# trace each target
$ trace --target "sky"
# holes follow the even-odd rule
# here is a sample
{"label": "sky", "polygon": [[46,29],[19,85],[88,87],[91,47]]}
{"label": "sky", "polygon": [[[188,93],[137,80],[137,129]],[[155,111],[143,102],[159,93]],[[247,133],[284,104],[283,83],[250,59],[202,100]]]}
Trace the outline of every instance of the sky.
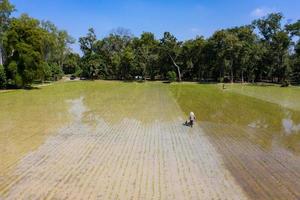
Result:
{"label": "sky", "polygon": [[[198,35],[208,37],[215,31],[224,28],[228,28],[251,23],[254,19],[262,17],[271,12],[282,12],[285,17],[285,21],[295,21],[300,19],[300,0],[201,0],[11,0],[17,10],[14,16],[18,16],[24,12],[35,18],[42,20],[49,20],[58,26],[59,29],[67,30],[69,34],[78,41],[78,38],[85,35],[90,27],[93,27],[96,31],[98,38],[102,38],[108,35],[112,29],[122,27],[130,30],[135,36],[139,36],[143,32],[154,32],[159,39],[165,31],[169,31],[181,40],[185,40],[193,38]],[[80,52],[78,42],[72,46],[75,52]]]}

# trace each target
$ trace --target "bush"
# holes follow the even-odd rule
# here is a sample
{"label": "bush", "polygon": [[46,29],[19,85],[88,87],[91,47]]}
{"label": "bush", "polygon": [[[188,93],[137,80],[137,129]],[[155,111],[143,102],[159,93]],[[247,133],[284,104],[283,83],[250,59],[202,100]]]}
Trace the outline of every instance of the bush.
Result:
{"label": "bush", "polygon": [[53,81],[57,81],[61,79],[63,76],[63,71],[61,67],[55,64],[51,64],[50,66],[52,75],[52,79]]}
{"label": "bush", "polygon": [[22,77],[18,74],[17,73],[14,79],[14,85],[18,88],[20,88],[24,86],[24,83]]}
{"label": "bush", "polygon": [[172,82],[176,81],[176,77],[177,77],[176,73],[173,71],[169,71],[167,74],[167,79],[171,82]]}
{"label": "bush", "polygon": [[283,82],[282,80],[281,87],[289,87],[290,83],[288,80],[284,80]]}
{"label": "bush", "polygon": [[219,77],[218,80],[219,83],[224,83],[224,77]]}
{"label": "bush", "polygon": [[81,75],[83,72],[83,71],[80,67],[76,67],[75,69],[75,73],[73,75],[77,77],[81,77]]}
{"label": "bush", "polygon": [[7,83],[6,76],[6,74],[3,66],[1,64],[0,66],[0,88],[5,88]]}
{"label": "bush", "polygon": [[47,62],[43,62],[42,67],[43,65],[43,77],[44,77],[43,79],[47,81],[51,80],[52,78],[52,70],[50,66]]}

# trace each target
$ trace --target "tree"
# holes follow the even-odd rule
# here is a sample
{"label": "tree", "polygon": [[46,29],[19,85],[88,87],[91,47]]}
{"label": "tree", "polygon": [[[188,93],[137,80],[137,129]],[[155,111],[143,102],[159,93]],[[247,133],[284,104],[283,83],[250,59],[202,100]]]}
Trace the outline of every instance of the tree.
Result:
{"label": "tree", "polygon": [[176,72],[172,71],[170,71],[167,73],[167,77],[170,82],[174,82],[176,79],[176,75],[177,77]]}
{"label": "tree", "polygon": [[163,37],[160,41],[160,45],[159,43],[160,49],[161,63],[165,62],[165,65],[169,65],[162,71],[164,74],[168,72],[170,67],[170,66],[174,65],[176,67],[178,75],[178,81],[181,81],[181,72],[177,59],[180,54],[181,46],[181,42],[178,42],[176,37],[171,34],[172,33],[166,32],[165,32]]}
{"label": "tree", "polygon": [[6,74],[3,66],[1,64],[0,67],[0,89],[7,87],[6,86],[7,81],[6,78]]}
{"label": "tree", "polygon": [[292,81],[296,83],[300,83],[300,20],[299,20],[296,22],[291,24],[287,24],[285,27],[285,28],[288,32],[291,39],[292,37],[292,41],[296,41],[294,42],[292,42],[294,51],[294,53],[291,57],[291,77]]}
{"label": "tree", "polygon": [[206,40],[202,37],[197,37],[196,39],[190,40],[187,41],[183,43],[182,48],[181,54],[180,56],[183,63],[182,68],[182,76],[187,80],[192,80],[195,78],[200,81],[204,78],[206,62],[204,54],[205,44],[206,46]]}
{"label": "tree", "polygon": [[55,57],[55,62],[62,68],[66,59],[67,55],[71,53],[71,51],[69,47],[69,45],[74,43],[74,39],[70,36],[68,34],[66,31],[58,31],[56,39],[57,41],[56,40],[55,51],[56,49],[55,54],[54,59]]}
{"label": "tree", "polygon": [[288,36],[289,32],[283,27],[281,23],[283,16],[281,13],[273,13],[265,17],[254,21],[253,23],[259,31],[262,37],[261,39],[267,51],[265,51],[264,59],[263,64],[267,65],[268,71],[268,75],[274,82],[276,77],[278,82],[284,81],[287,77],[289,73],[289,48],[291,44],[291,38]]}
{"label": "tree", "polygon": [[[56,80],[61,77],[62,68],[66,55],[69,50],[68,44],[70,44],[69,35],[64,31],[60,31],[51,23],[42,23],[39,21],[24,14],[17,18],[12,19],[10,25],[4,35],[4,48],[7,55],[7,60],[6,64],[7,68],[7,79],[13,84],[19,87],[23,87],[30,84],[35,80],[45,81],[45,79],[49,79],[49,67],[55,66],[55,68],[52,79]],[[56,69],[57,65],[60,69]]]}
{"label": "tree", "polygon": [[136,38],[134,46],[135,50],[135,57],[138,63],[138,74],[144,76],[149,76],[153,81],[158,71],[158,64],[157,66],[158,58],[158,52],[157,54],[158,48],[158,42],[155,38],[154,34],[149,32],[145,32],[141,35],[140,39]]}
{"label": "tree", "polygon": [[300,41],[299,39],[295,46],[295,53],[292,57],[292,71],[291,78],[294,83],[298,83],[299,85],[300,81]]}
{"label": "tree", "polygon": [[98,40],[95,44],[95,51],[94,53],[98,55],[101,60],[102,71],[105,72],[106,78],[118,79],[122,79],[130,77],[132,71],[124,71],[124,68],[129,67],[124,65],[128,61],[122,61],[122,58],[127,58],[128,53],[132,51],[133,39],[129,33],[128,35],[128,31],[123,31],[123,28],[118,31],[114,31],[106,37],[101,40]]}
{"label": "tree", "polygon": [[99,55],[95,53],[95,51],[97,39],[95,32],[93,28],[89,28],[87,35],[84,37],[79,38],[80,47],[84,54],[82,60],[81,64],[82,66],[82,75],[89,78],[94,79],[98,77],[99,75],[99,69],[101,66],[101,59]]}
{"label": "tree", "polygon": [[57,81],[61,79],[63,75],[63,73],[62,68],[58,65],[54,63],[53,63],[48,66],[50,66],[51,74],[51,80],[53,81]]}
{"label": "tree", "polygon": [[236,74],[240,76],[242,83],[244,82],[246,77],[248,77],[248,81],[250,80],[254,81],[254,74],[255,66],[257,66],[257,63],[260,58],[260,53],[259,55],[260,50],[257,45],[258,45],[258,40],[256,35],[254,32],[254,27],[252,26],[243,26],[239,27],[236,27],[228,30],[237,37],[239,41],[239,46],[238,50],[237,55],[234,61],[234,69]]}
{"label": "tree", "polygon": [[44,29],[47,33],[46,40],[45,38],[44,43],[42,47],[42,53],[43,57],[47,62],[51,64],[55,64],[63,68],[64,62],[66,61],[67,57],[71,52],[70,45],[74,43],[75,41],[67,32],[67,31],[62,30],[58,30],[58,29],[52,22],[48,21],[42,21],[41,24],[42,29]]}
{"label": "tree", "polygon": [[76,53],[69,53],[66,57],[65,61],[63,65],[63,72],[66,74],[73,74],[79,71],[80,69],[79,70],[80,60],[80,55]]}
{"label": "tree", "polygon": [[80,47],[81,49],[84,54],[84,56],[89,56],[93,54],[94,52],[95,44],[97,40],[97,38],[95,32],[93,28],[90,28],[88,31],[88,32],[87,36],[79,38]]}
{"label": "tree", "polygon": [[16,85],[20,87],[26,85],[31,84],[34,79],[43,78],[37,75],[41,75],[42,67],[42,56],[40,50],[44,39],[46,34],[39,26],[39,21],[29,17],[28,15],[23,15],[18,19],[13,19],[10,26],[5,35],[5,46],[4,44],[6,50],[8,63],[12,63],[13,67],[17,63],[17,68],[15,72],[15,76],[10,77]]}
{"label": "tree", "polygon": [[176,71],[178,77],[178,81],[185,80],[190,80],[223,81],[226,79],[231,82],[240,81],[272,81],[283,82],[298,73],[298,49],[299,42],[293,43],[299,35],[300,21],[290,24],[282,25],[283,16],[279,13],[273,13],[255,21],[251,24],[217,31],[209,38],[200,37],[182,42],[169,32],[165,32],[163,38],[156,40],[154,34],[146,32],[139,37],[134,37],[128,29],[121,28],[115,29],[107,36],[98,40],[92,28],[86,36],[79,39],[84,56],[79,60],[83,73],[90,78],[129,79],[137,75],[145,77],[149,77],[153,80],[157,77],[168,79],[168,72]]}
{"label": "tree", "polygon": [[0,0],[0,65],[3,65],[3,62],[5,53],[3,47],[3,36],[5,32],[8,28],[10,21],[10,17],[11,13],[15,10],[15,7],[8,1],[10,0]]}
{"label": "tree", "polygon": [[238,37],[229,30],[223,30],[216,32],[210,39],[211,46],[213,50],[212,51],[213,58],[216,62],[214,63],[215,67],[219,74],[219,79],[222,83],[226,74],[229,74],[231,83],[232,82],[234,82],[234,69],[235,63],[234,63],[237,59],[239,55],[241,47],[241,44]]}
{"label": "tree", "polygon": [[134,60],[135,56],[132,48],[128,46],[129,47],[126,47],[122,53],[121,58],[120,68],[121,78],[122,79],[128,80],[131,79],[134,74],[131,73],[134,71],[135,65]]}

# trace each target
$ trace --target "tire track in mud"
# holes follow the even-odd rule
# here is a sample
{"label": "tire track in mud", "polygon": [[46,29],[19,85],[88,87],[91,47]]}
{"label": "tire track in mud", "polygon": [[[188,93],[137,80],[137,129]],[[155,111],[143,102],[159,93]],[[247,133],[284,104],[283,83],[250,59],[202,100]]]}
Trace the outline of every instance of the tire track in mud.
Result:
{"label": "tire track in mud", "polygon": [[84,106],[82,98],[71,102],[71,112],[74,116],[74,122],[61,129],[57,135],[51,137],[35,151],[21,160],[12,177],[18,177],[18,179],[7,179],[6,195],[4,199],[134,199],[247,199],[244,193],[230,173],[224,166],[222,159],[203,132],[200,127],[190,128],[182,126],[182,113],[174,101],[163,91],[153,90],[157,105],[160,109],[173,108],[165,113],[171,113],[179,117],[171,120],[161,121],[157,120],[147,124],[134,119],[124,119],[114,125],[106,122],[99,116],[90,117],[96,120],[96,128],[82,122],[83,113],[87,111]]}

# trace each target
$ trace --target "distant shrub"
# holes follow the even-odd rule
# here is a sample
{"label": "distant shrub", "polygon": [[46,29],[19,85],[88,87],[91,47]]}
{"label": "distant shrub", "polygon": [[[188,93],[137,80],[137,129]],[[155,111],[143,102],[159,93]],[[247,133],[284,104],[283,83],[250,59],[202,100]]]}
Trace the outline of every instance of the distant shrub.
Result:
{"label": "distant shrub", "polygon": [[16,74],[14,81],[16,87],[19,88],[23,87],[24,85],[24,83],[22,77],[18,74]]}
{"label": "distant shrub", "polygon": [[43,62],[43,73],[44,79],[48,81],[52,79],[52,70],[50,66],[47,62]]}
{"label": "distant shrub", "polygon": [[176,81],[176,77],[177,77],[176,73],[173,71],[169,71],[167,74],[167,79],[171,82],[172,82]]}
{"label": "distant shrub", "polygon": [[224,77],[219,77],[218,80],[218,82],[223,83],[224,83]]}
{"label": "distant shrub", "polygon": [[52,79],[53,81],[57,81],[61,79],[63,76],[63,71],[61,67],[59,65],[55,64],[50,64],[51,71],[52,75]]}
{"label": "distant shrub", "polygon": [[73,75],[77,77],[81,77],[81,75],[83,72],[83,70],[81,68],[77,67],[76,68],[75,73]]}
{"label": "distant shrub", "polygon": [[7,83],[6,76],[6,74],[3,66],[1,64],[0,66],[0,88],[5,88]]}
{"label": "distant shrub", "polygon": [[284,80],[283,82],[282,80],[281,87],[289,87],[290,83],[288,80]]}

